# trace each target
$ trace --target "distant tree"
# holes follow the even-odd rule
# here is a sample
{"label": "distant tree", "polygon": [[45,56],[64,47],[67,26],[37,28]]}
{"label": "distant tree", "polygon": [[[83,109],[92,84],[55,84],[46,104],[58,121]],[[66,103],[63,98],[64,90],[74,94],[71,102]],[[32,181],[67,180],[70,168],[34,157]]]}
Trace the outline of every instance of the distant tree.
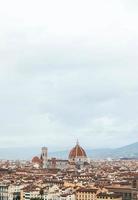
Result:
{"label": "distant tree", "polygon": [[41,187],[40,192],[40,194],[41,200],[43,199],[44,191]]}

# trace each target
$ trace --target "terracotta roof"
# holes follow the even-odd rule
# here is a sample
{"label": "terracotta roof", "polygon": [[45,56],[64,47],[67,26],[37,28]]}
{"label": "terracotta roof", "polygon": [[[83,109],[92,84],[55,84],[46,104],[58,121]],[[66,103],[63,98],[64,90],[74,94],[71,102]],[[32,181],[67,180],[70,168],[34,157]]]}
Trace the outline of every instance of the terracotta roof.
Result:
{"label": "terracotta roof", "polygon": [[84,192],[91,193],[95,193],[99,190],[96,188],[80,188],[75,192]]}
{"label": "terracotta roof", "polygon": [[41,164],[42,161],[41,160],[39,157],[35,156],[34,158],[33,156],[32,163],[36,163]]}
{"label": "terracotta roof", "polygon": [[70,151],[69,155],[69,159],[75,158],[78,157],[87,157],[85,150],[77,143],[75,147]]}

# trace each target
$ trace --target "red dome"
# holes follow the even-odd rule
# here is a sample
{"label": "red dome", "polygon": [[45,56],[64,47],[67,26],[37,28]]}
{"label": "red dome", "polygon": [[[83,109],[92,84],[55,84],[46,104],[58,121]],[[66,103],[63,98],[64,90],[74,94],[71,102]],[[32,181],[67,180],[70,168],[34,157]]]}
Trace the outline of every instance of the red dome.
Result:
{"label": "red dome", "polygon": [[78,144],[78,141],[76,145],[70,152],[69,155],[69,159],[72,159],[78,157],[87,157],[85,150]]}
{"label": "red dome", "polygon": [[41,163],[41,159],[39,157],[35,156],[34,158],[33,156],[32,163],[36,163],[40,164]]}

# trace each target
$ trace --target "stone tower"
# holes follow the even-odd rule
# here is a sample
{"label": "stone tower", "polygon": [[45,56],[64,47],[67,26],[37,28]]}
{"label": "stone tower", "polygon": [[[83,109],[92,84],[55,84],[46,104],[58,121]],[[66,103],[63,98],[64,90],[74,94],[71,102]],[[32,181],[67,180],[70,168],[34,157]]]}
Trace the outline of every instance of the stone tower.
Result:
{"label": "stone tower", "polygon": [[47,168],[48,158],[48,148],[46,147],[42,147],[42,151],[41,158],[42,158],[43,168]]}

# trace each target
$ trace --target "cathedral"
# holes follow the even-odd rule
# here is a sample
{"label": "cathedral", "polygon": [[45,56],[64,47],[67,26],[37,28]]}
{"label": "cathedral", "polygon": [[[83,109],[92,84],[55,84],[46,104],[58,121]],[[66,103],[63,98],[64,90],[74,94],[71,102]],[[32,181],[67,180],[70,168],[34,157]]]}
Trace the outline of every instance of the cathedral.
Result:
{"label": "cathedral", "polygon": [[74,148],[72,148],[70,152],[67,160],[63,159],[51,158],[49,160],[48,155],[48,148],[46,147],[42,147],[41,155],[40,158],[36,156],[32,159],[32,161],[33,165],[37,167],[41,167],[45,169],[62,169],[73,168],[77,167],[78,168],[82,168],[88,165],[89,163],[86,152],[85,151],[79,144],[78,140]]}

